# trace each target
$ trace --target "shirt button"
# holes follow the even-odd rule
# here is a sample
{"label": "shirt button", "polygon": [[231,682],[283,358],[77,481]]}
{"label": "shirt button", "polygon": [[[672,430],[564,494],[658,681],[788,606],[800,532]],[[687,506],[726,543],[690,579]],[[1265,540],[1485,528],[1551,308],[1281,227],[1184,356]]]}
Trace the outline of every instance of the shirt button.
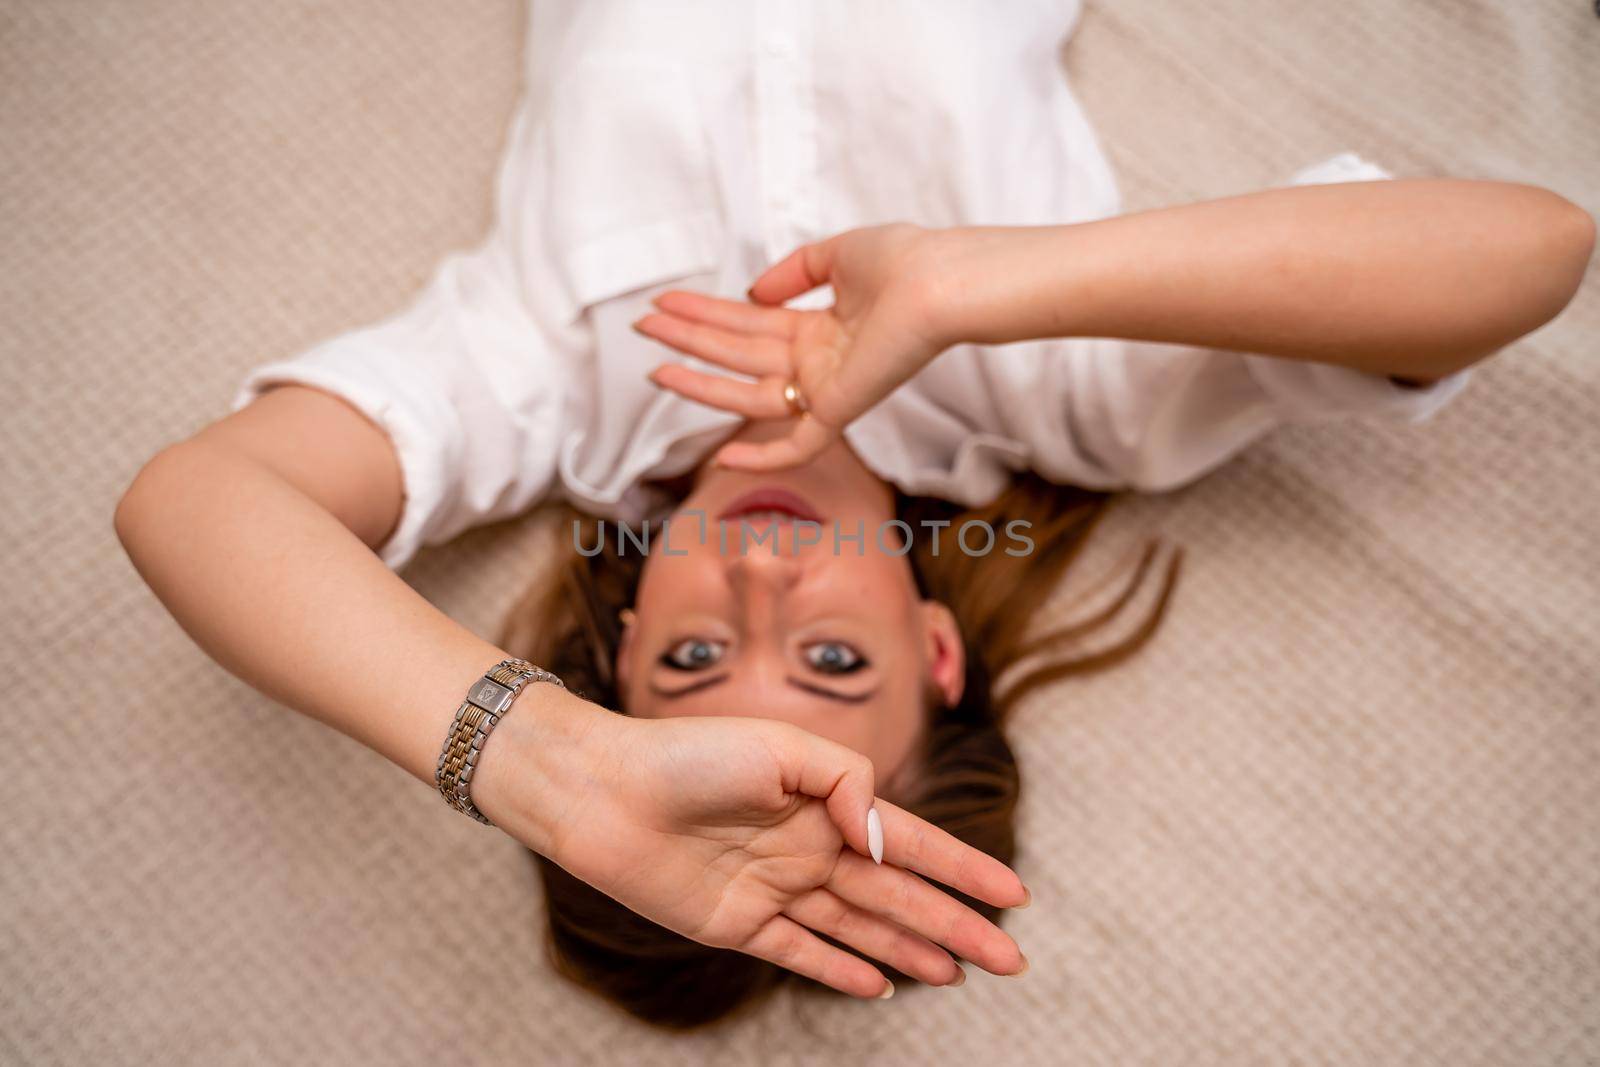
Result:
{"label": "shirt button", "polygon": [[787,58],[790,54],[790,47],[788,41],[782,38],[770,38],[764,43],[763,50],[770,58]]}

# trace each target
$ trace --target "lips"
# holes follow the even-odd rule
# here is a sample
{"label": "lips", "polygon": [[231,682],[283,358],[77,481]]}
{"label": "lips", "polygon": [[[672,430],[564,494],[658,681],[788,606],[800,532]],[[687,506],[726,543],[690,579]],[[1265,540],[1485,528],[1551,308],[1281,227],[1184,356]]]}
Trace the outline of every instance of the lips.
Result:
{"label": "lips", "polygon": [[718,517],[724,522],[760,516],[772,516],[782,521],[803,521],[821,524],[821,515],[804,498],[789,490],[777,487],[762,487],[746,493],[735,499]]}

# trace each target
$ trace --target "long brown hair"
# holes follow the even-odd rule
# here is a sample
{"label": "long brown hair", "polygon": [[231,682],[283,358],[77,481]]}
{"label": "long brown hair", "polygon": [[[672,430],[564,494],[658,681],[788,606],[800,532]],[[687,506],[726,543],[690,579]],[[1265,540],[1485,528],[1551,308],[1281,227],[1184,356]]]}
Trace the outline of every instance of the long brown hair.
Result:
{"label": "long brown hair", "polygon": [[[914,538],[909,555],[921,595],[949,606],[967,649],[965,694],[955,707],[932,707],[920,758],[921,774],[901,806],[1009,865],[1016,858],[1014,815],[1021,786],[1016,761],[1002,727],[1019,699],[1051,681],[1113,665],[1136,651],[1155,633],[1180,571],[1181,549],[1172,552],[1153,605],[1129,632],[1103,648],[1081,650],[1131,603],[1150,571],[1159,542],[1146,542],[1118,593],[1099,611],[1042,634],[1032,633],[1035,615],[1080,553],[1113,498],[1104,493],[1049,484],[1025,474],[990,505],[968,510],[934,498],[897,495],[897,516],[915,531],[942,520],[951,532],[974,520],[998,530],[1022,521],[1034,548],[1025,556],[952,552],[948,536],[940,553],[931,538]],[[540,856],[536,856],[547,899],[549,952],[558,971],[649,1023],[679,1030],[701,1026],[754,1002],[785,981],[810,982],[744,953],[701,945],[648,921]],[[583,545],[602,544],[597,556],[580,554],[569,537],[556,580],[539,582],[511,609],[503,630],[502,647],[554,671],[574,690],[605,707],[621,710],[613,669],[622,631],[620,611],[632,605],[646,556],[596,532],[593,520],[573,512],[562,529],[577,521]],[[964,902],[994,920],[998,909],[958,895]],[[891,971],[897,985],[911,980]]]}

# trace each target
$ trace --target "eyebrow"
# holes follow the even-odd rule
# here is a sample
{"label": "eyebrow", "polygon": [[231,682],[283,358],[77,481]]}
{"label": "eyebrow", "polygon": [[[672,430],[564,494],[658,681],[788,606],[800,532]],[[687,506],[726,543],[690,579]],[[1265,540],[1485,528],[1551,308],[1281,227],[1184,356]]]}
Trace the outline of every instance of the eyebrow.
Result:
{"label": "eyebrow", "polygon": [[[873,689],[863,694],[853,695],[841,693],[791,676],[784,679],[788,684],[800,690],[838,702],[853,705],[859,705],[867,702],[877,695],[878,689]],[[649,687],[654,694],[664,699],[673,699],[711,688],[728,680],[732,676],[726,672],[674,690],[666,690],[652,682]]]}

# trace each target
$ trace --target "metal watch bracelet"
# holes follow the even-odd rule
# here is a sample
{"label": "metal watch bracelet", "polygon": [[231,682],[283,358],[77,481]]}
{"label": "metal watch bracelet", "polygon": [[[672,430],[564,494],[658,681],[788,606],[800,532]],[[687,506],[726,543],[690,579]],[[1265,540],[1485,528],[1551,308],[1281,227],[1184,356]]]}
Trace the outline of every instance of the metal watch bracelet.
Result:
{"label": "metal watch bracelet", "polygon": [[564,683],[555,674],[519,659],[507,659],[498,664],[472,685],[457,711],[441,752],[436,773],[436,784],[442,796],[451,807],[486,825],[493,825],[471,800],[471,783],[487,737],[507,711],[523,687],[531,681],[551,683],[564,688]]}

